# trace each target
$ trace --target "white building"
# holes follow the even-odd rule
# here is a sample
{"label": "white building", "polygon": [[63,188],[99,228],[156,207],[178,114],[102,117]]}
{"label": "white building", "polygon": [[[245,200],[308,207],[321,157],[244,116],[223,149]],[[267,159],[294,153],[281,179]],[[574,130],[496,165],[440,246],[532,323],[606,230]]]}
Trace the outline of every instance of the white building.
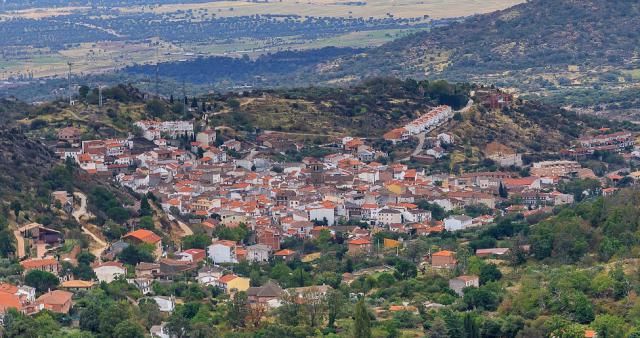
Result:
{"label": "white building", "polygon": [[247,247],[247,260],[251,262],[268,262],[269,259],[270,247],[266,245],[262,244],[258,244]]}
{"label": "white building", "polygon": [[310,220],[321,221],[327,220],[327,225],[335,225],[335,211],[336,207],[335,203],[328,201],[324,201],[319,203],[315,203],[307,206],[306,209]]}
{"label": "white building", "polygon": [[106,262],[101,264],[94,267],[93,270],[95,273],[98,280],[102,282],[110,283],[120,276],[124,276],[127,272],[122,263],[116,262]]}
{"label": "white building", "polygon": [[452,216],[444,220],[446,230],[451,232],[465,229],[471,226],[473,220],[471,217],[464,215],[455,215],[457,216]]}
{"label": "white building", "polygon": [[225,240],[221,240],[215,242],[207,247],[207,254],[210,259],[215,263],[238,263],[236,255],[236,243],[232,241]]}
{"label": "white building", "polygon": [[395,224],[399,224],[403,223],[403,216],[401,211],[393,209],[381,209],[377,214],[377,222],[380,224],[388,225]]}

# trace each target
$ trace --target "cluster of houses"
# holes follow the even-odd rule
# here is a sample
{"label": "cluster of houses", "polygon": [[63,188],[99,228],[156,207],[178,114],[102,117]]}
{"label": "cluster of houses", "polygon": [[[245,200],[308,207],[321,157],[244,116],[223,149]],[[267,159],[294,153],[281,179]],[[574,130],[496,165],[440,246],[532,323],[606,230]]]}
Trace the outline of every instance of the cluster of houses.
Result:
{"label": "cluster of houses", "polygon": [[[544,207],[573,203],[574,196],[556,190],[563,180],[578,178],[596,178],[593,172],[574,161],[564,160],[532,163],[528,177],[508,171],[466,173],[458,175],[432,174],[399,163],[381,164],[375,160],[386,155],[370,147],[363,139],[348,137],[341,139],[339,151],[320,158],[305,157],[300,162],[274,163],[269,156],[254,155],[255,147],[235,140],[218,143],[215,129],[196,132],[191,121],[141,121],[135,124],[141,129],[144,140],[125,139],[81,140],[79,130],[69,127],[59,131],[59,155],[63,158],[72,157],[87,174],[108,174],[122,185],[142,194],[152,193],[166,212],[212,235],[217,227],[235,228],[245,226],[253,232],[252,245],[214,238],[205,249],[192,249],[171,253],[165,252],[161,237],[152,231],[141,229],[130,232],[109,246],[93,269],[97,277],[95,282],[77,281],[61,275],[59,260],[47,256],[46,247],[34,258],[21,262],[26,271],[38,269],[58,275],[61,279],[61,290],[54,290],[36,299],[31,289],[20,287],[5,287],[7,296],[0,285],[0,310],[15,307],[27,313],[44,308],[66,313],[71,305],[71,293],[95,287],[97,282],[109,282],[127,276],[126,268],[117,260],[118,254],[131,245],[145,244],[154,248],[154,262],[139,263],[135,268],[135,278],[126,279],[145,295],[151,294],[151,283],[156,280],[169,280],[189,273],[202,285],[215,286],[229,293],[246,290],[251,302],[276,307],[284,291],[276,284],[271,283],[259,288],[250,287],[249,279],[235,274],[223,267],[243,261],[261,263],[276,259],[287,261],[301,256],[297,251],[280,248],[286,238],[310,239],[339,232],[347,235],[348,255],[367,255],[379,247],[394,248],[401,246],[402,242],[389,239],[375,244],[374,233],[383,231],[419,236],[446,231],[460,231],[493,223],[493,215],[510,212],[537,213]],[[403,127],[385,134],[385,140],[401,141],[412,135],[432,130],[452,117],[452,109],[441,105]],[[521,154],[494,141],[486,146],[485,155],[503,168],[523,166]],[[581,140],[584,150],[613,145],[617,149],[633,145],[627,134],[618,133]],[[54,246],[64,240],[57,231],[32,223],[21,230],[23,236]],[[425,261],[433,269],[453,269],[457,264],[455,253],[444,250],[430,254]],[[298,150],[305,145],[283,142],[275,133],[259,136],[258,144],[276,151]],[[460,276],[450,280],[450,287],[460,295],[465,287],[478,286],[478,276]],[[439,146],[455,142],[452,135],[444,133],[431,140],[433,152],[427,155],[437,158],[444,150]],[[492,214],[471,217],[461,212],[467,207],[481,205]],[[170,297],[153,296],[163,311],[171,312],[176,301]],[[73,196],[63,192],[55,192],[53,198],[62,206],[73,206]],[[508,248],[478,249],[477,256],[500,256],[508,253]],[[435,220],[428,208],[438,206],[451,214],[443,220]],[[298,295],[327,292],[324,288],[287,290]],[[172,140],[184,136],[189,139],[189,150],[172,145]],[[252,154],[242,159],[232,159],[227,153],[243,151]],[[488,98],[491,105],[500,104],[504,98]],[[511,206],[502,210],[498,206],[508,198]],[[154,328],[160,336],[164,328]]]}
{"label": "cluster of houses", "polygon": [[400,128],[394,129],[384,134],[383,138],[394,143],[405,141],[410,137],[422,133],[431,131],[446,122],[453,117],[453,112],[450,106],[443,105],[435,108],[424,114]]}

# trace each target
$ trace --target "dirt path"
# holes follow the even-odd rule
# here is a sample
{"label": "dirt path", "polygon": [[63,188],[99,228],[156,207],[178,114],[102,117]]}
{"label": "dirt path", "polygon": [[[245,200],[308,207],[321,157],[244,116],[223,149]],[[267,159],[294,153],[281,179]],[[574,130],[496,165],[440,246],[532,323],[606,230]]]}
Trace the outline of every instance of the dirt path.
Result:
{"label": "dirt path", "polygon": [[18,230],[14,230],[14,235],[16,238],[16,245],[17,255],[19,259],[20,259],[26,256],[25,247],[25,242],[23,237],[20,231]]}
{"label": "dirt path", "polygon": [[91,247],[91,253],[99,258],[102,254],[108,247],[108,243],[97,235],[90,228],[96,229],[98,227],[85,221],[93,216],[87,211],[87,198],[85,194],[80,192],[75,192],[74,196],[80,200],[80,207],[71,214],[82,226],[82,231],[91,237],[94,243]]}

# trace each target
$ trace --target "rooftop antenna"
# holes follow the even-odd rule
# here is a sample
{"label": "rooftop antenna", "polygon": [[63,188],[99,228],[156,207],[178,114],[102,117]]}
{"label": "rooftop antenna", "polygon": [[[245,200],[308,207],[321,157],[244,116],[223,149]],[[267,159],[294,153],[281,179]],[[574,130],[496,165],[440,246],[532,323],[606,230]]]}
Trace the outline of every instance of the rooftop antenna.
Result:
{"label": "rooftop antenna", "polygon": [[68,68],[68,91],[69,101],[69,105],[72,105],[72,98],[71,83],[71,79],[72,63],[71,62],[67,62]]}

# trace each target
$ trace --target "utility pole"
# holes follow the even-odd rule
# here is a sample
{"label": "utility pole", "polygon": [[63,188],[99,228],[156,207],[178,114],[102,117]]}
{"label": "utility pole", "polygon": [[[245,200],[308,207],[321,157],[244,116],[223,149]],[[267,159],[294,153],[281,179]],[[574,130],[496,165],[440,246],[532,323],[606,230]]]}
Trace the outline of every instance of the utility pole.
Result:
{"label": "utility pole", "polygon": [[102,89],[102,85],[100,85],[98,86],[99,94],[99,107],[102,107],[103,105],[103,98]]}
{"label": "utility pole", "polygon": [[183,103],[183,116],[186,115],[187,107],[187,102],[186,89],[185,80],[183,80],[183,99],[182,97]]}
{"label": "utility pole", "polygon": [[72,105],[72,100],[71,81],[71,77],[72,63],[70,62],[67,63],[68,67],[68,91],[69,101],[69,105]]}
{"label": "utility pole", "polygon": [[156,46],[156,60],[155,79],[155,94],[158,99],[160,97],[159,92],[159,48],[160,47]]}

